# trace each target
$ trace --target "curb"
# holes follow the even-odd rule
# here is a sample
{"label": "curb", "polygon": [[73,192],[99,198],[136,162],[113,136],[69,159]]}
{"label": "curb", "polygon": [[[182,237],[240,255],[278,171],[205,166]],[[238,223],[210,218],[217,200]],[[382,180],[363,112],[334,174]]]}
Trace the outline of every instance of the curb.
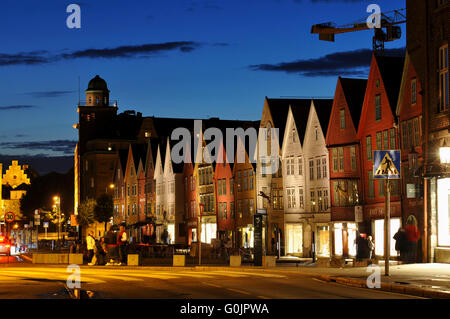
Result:
{"label": "curb", "polygon": [[[396,284],[386,283],[381,282],[380,288],[374,288],[383,291],[398,293],[402,294],[435,299],[450,299],[450,293],[439,291],[435,291],[418,287],[410,286],[405,286]],[[341,277],[335,277],[327,275],[319,275],[315,274],[315,277],[323,280],[329,282],[334,282],[345,285],[370,289],[367,285],[365,281],[360,280]]]}

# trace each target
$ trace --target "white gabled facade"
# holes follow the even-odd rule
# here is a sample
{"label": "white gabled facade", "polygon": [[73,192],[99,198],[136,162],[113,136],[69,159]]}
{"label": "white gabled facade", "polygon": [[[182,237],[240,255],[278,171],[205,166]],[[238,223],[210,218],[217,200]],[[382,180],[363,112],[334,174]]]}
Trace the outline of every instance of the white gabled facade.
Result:
{"label": "white gabled facade", "polygon": [[166,209],[165,202],[166,204],[165,197],[165,184],[164,177],[163,160],[161,154],[161,143],[158,147],[156,162],[155,164],[154,179],[156,183],[156,196],[155,201],[156,223],[156,236],[157,242],[161,242],[161,236],[163,229],[163,213]]}
{"label": "white gabled facade", "polygon": [[164,165],[164,171],[163,186],[165,194],[164,201],[164,209],[162,215],[165,226],[169,233],[169,239],[172,244],[175,240],[175,199],[176,201],[175,184],[176,182],[172,164],[171,153],[169,138],[167,138],[165,154]]}
{"label": "white gabled facade", "polygon": [[[282,146],[281,157],[283,177],[283,184],[285,216],[285,224],[284,226],[286,254],[301,255],[299,256],[309,255],[311,240],[305,241],[304,231],[307,229],[307,221],[305,218],[305,180],[304,157],[301,139],[295,123],[292,107],[290,105]],[[308,114],[304,114],[306,120]],[[308,247],[304,247],[306,243]]]}
{"label": "white gabled facade", "polygon": [[313,229],[315,235],[316,251],[316,256],[330,257],[330,229],[329,224],[331,216],[330,203],[329,161],[324,132],[328,127],[322,128],[319,119],[314,102],[312,100],[303,144],[303,154],[305,174],[305,208],[306,212],[310,213],[314,224]]}

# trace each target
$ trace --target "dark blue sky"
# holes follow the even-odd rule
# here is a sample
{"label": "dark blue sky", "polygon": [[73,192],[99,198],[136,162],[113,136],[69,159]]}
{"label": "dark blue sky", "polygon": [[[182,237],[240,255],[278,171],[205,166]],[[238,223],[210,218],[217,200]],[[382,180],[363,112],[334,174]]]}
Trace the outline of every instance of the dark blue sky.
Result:
{"label": "dark blue sky", "polygon": [[[340,25],[366,19],[366,7],[373,2],[379,4],[383,12],[406,7],[404,0],[359,1],[355,0],[200,0],[194,1],[172,0],[97,0],[93,1],[33,0],[2,0],[0,6],[0,154],[26,154],[67,155],[72,153],[78,132],[71,126],[77,122],[78,80],[80,76],[82,100],[89,80],[97,74],[107,80],[112,99],[119,100],[119,111],[134,109],[147,116],[180,117],[218,117],[226,119],[260,119],[264,97],[297,96],[333,96],[338,75],[357,77],[367,74],[373,32],[367,31],[337,35],[335,43],[319,41],[317,35],[309,34],[312,24],[332,21]],[[82,9],[82,26],[80,30],[66,28],[66,7],[72,3],[79,3]],[[405,34],[401,40],[387,44],[388,49],[405,47]]]}

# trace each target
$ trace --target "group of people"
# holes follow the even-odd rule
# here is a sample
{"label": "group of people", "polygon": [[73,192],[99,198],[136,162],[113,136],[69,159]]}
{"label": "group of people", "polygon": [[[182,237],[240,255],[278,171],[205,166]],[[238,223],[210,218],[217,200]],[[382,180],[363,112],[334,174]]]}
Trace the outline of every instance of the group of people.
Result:
{"label": "group of people", "polygon": [[420,238],[420,233],[417,227],[417,222],[415,218],[411,215],[408,219],[405,228],[399,228],[398,232],[393,237],[396,241],[395,245],[395,249],[398,253],[399,260],[403,263],[407,264],[416,262],[417,249],[418,241]]}
{"label": "group of people", "polygon": [[366,236],[365,234],[361,234],[357,232],[355,241],[356,247],[356,259],[358,260],[367,259],[371,259],[375,257],[374,251],[375,247],[372,238],[372,236]]}
{"label": "group of people", "polygon": [[[394,236],[395,241],[395,249],[398,255],[398,260],[404,263],[412,263],[416,262],[417,254],[417,247],[420,237],[420,233],[417,226],[417,219],[412,215],[408,217],[405,228],[401,227]],[[356,256],[357,260],[366,259],[366,258],[371,259],[375,257],[374,250],[375,246],[371,236],[367,236],[358,232],[355,242],[357,252]]]}
{"label": "group of people", "polygon": [[91,230],[86,237],[86,241],[88,256],[88,266],[99,265],[126,265],[127,259],[126,249],[127,249],[128,238],[124,226],[121,226],[116,238],[116,236],[112,230],[108,231],[106,235],[99,240],[95,239],[93,232]]}

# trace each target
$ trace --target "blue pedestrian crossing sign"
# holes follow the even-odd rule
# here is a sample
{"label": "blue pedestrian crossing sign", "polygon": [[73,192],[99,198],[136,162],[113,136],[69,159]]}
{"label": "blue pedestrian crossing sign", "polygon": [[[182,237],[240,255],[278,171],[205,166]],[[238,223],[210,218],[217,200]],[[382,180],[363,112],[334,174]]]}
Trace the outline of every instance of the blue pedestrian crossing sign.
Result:
{"label": "blue pedestrian crossing sign", "polygon": [[374,153],[373,171],[373,175],[375,179],[400,179],[401,164],[401,154],[400,150],[375,150]]}

